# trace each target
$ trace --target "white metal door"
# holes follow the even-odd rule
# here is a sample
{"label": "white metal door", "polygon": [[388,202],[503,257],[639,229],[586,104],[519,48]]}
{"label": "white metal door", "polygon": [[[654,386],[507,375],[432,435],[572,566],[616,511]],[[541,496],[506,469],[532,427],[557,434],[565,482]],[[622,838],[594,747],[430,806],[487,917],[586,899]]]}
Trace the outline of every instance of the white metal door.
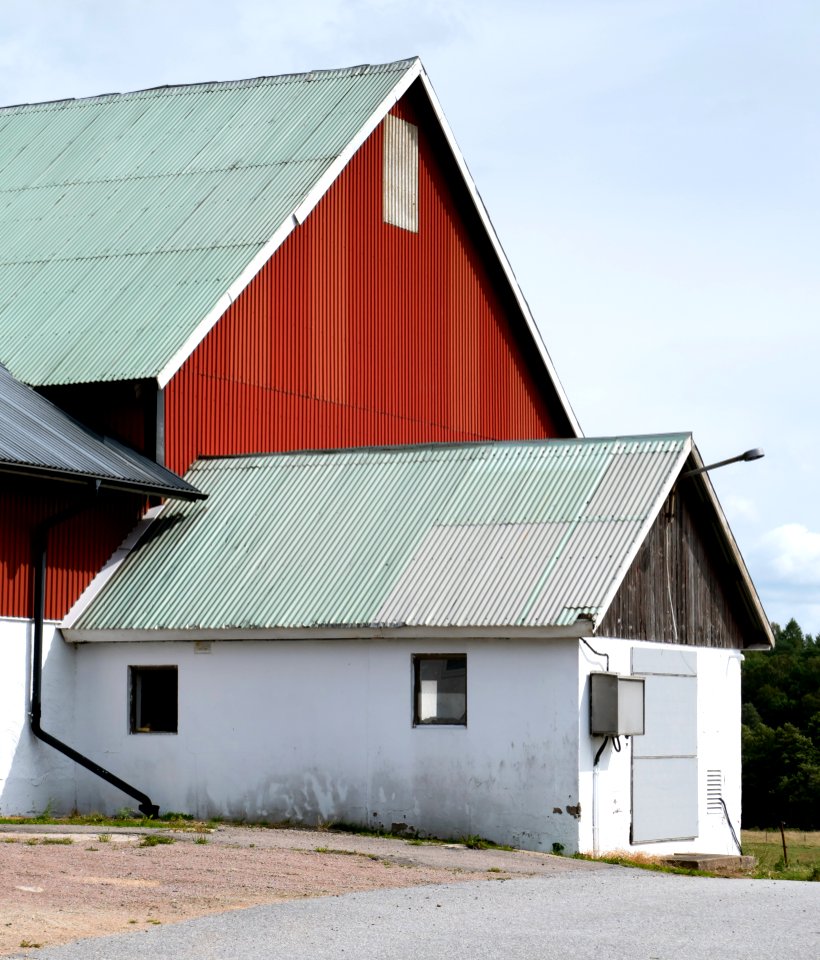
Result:
{"label": "white metal door", "polygon": [[697,699],[697,652],[632,648],[632,673],[645,676],[645,735],[632,740],[632,843],[696,838],[698,834]]}

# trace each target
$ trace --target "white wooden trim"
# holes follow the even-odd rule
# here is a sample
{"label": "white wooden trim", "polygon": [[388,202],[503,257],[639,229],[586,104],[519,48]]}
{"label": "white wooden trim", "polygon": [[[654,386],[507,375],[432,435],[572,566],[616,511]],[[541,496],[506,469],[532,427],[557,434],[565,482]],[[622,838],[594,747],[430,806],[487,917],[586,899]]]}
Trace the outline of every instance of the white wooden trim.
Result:
{"label": "white wooden trim", "polygon": [[[92,602],[101,592],[145,534],[150,526],[160,513],[164,506],[160,505],[148,509],[119,547],[112,555],[100,571],[92,580],[68,612],[60,624],[60,628],[65,632],[71,630],[71,625],[75,623]],[[66,636],[66,640],[73,642],[73,638]]]}
{"label": "white wooden trim", "polygon": [[[686,460],[692,455],[697,469],[705,464],[690,435],[682,452],[667,477],[662,489],[649,513],[648,518],[626,557],[603,600],[596,621],[596,628],[604,618],[631,565],[648,534],[670,492],[679,479]],[[774,637],[763,607],[707,472],[692,477],[691,481],[701,484],[713,509],[722,535],[740,575],[747,596],[769,641],[769,646],[755,645],[744,646],[743,650],[770,649],[774,646]]]}
{"label": "white wooden trim", "polygon": [[554,387],[576,437],[584,437],[583,432],[566,395],[531,312],[491,221],[462,153],[459,148],[426,72],[422,69],[420,78],[444,133],[452,153],[472,200],[526,323],[542,361],[547,369]]}
{"label": "white wooden trim", "polygon": [[[769,643],[769,648],[773,648],[775,644],[774,636],[768,619],[748,570],[707,472],[704,472],[691,478],[692,481],[701,483],[714,510],[722,533],[725,539],[732,557],[741,575],[741,580],[748,598],[759,619]],[[694,443],[692,451],[697,468],[705,465]],[[743,648],[746,649],[762,649],[759,645]]]}
{"label": "white wooden trim", "polygon": [[421,62],[417,57],[338,157],[333,162],[295,209],[278,228],[268,242],[259,250],[226,292],[217,302],[160,372],[157,379],[160,388],[164,389],[225,312],[256,276],[288,237],[295,227],[300,226],[327,192],[349,162],[396,102],[400,99],[422,71]]}
{"label": "white wooden trim", "polygon": [[389,111],[417,79],[421,81],[466,187],[538,352],[575,436],[580,438],[584,435],[555,369],[543,340],[468,168],[421,61],[417,57],[361,128],[295,209],[278,228],[268,242],[262,247],[162,369],[157,377],[158,386],[163,390],[233,302],[245,289],[295,228],[303,223],[362,145],[382,121]]}

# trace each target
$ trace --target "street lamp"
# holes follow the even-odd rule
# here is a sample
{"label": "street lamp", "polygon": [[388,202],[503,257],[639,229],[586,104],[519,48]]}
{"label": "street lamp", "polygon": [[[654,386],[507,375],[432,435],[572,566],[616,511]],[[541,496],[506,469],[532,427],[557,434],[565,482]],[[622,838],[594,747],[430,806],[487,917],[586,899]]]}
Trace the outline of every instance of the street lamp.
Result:
{"label": "street lamp", "polygon": [[759,448],[752,448],[739,455],[715,463],[690,470],[682,474],[683,478],[703,473],[735,462],[744,461],[751,461],[764,457],[764,451]]}

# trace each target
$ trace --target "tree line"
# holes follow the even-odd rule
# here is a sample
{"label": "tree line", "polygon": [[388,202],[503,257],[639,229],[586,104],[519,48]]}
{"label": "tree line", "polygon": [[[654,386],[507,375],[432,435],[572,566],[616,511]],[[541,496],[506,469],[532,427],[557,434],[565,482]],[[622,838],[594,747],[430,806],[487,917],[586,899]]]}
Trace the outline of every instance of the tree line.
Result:
{"label": "tree line", "polygon": [[742,668],[743,827],[772,827],[784,821],[789,827],[801,829],[820,829],[820,638],[805,634],[793,618],[784,628],[772,623],[776,644],[772,652],[747,652]]}

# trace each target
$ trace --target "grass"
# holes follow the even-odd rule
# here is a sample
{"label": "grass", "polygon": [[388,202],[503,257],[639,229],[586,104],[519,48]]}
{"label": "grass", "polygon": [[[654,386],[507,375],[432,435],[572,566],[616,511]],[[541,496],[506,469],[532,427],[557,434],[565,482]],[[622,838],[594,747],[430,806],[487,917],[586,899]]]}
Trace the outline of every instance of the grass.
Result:
{"label": "grass", "polygon": [[124,827],[135,827],[141,829],[167,829],[192,830],[196,832],[203,832],[212,830],[217,820],[197,821],[191,815],[174,811],[169,811],[154,819],[144,817],[140,814],[123,808],[111,816],[95,812],[57,817],[48,810],[36,816],[30,817],[0,817],[0,824],[15,826],[34,825]]}
{"label": "grass", "polygon": [[476,835],[470,835],[460,838],[459,842],[469,849],[475,849],[482,850],[489,849],[494,850],[513,851],[515,848],[509,845],[499,844]]}
{"label": "grass", "polygon": [[159,845],[165,845],[174,843],[175,839],[170,836],[162,834],[150,834],[143,837],[137,846],[144,847],[151,847]]}
{"label": "grass", "polygon": [[573,855],[574,859],[586,860],[642,869],[650,871],[667,873],[688,876],[711,877],[715,875],[706,871],[689,868],[675,867],[664,862],[658,857],[639,853],[623,852],[616,851],[611,853],[596,857],[590,854],[578,853]]}
{"label": "grass", "polygon": [[363,857],[375,861],[379,861],[383,858],[376,854],[337,848],[321,847],[314,848],[315,853],[325,854]]}
{"label": "grass", "polygon": [[743,830],[741,836],[744,853],[756,857],[758,864],[754,876],[761,879],[780,879],[789,880],[820,881],[820,831],[808,832],[792,830],[785,831],[789,867],[785,866],[780,830]]}

